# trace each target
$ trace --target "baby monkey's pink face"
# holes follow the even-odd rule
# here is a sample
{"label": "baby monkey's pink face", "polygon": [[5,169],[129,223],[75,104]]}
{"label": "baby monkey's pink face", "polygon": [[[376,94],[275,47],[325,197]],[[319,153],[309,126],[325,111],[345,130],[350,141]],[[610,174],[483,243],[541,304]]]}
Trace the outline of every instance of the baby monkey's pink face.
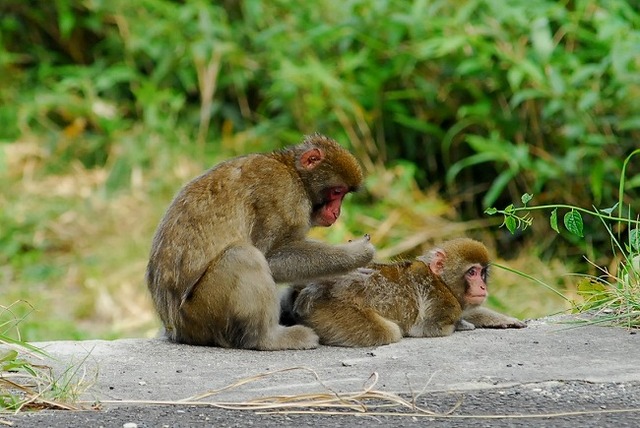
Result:
{"label": "baby monkey's pink face", "polygon": [[488,295],[487,286],[487,267],[479,264],[474,264],[468,268],[465,274],[465,278],[467,285],[464,299],[468,305],[473,306],[481,305],[486,299]]}

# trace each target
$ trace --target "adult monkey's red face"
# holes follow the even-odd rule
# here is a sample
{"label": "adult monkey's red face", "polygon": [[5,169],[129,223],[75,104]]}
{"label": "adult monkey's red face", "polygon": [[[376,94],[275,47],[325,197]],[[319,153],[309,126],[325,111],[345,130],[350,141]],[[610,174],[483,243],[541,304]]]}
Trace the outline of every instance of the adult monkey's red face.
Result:
{"label": "adult monkey's red face", "polygon": [[339,218],[341,210],[341,205],[344,197],[349,191],[345,186],[338,186],[327,189],[324,203],[314,208],[312,215],[312,224],[315,226],[329,227]]}
{"label": "adult monkey's red face", "polygon": [[363,175],[359,165],[353,156],[334,142],[315,140],[316,147],[311,147],[300,154],[297,163],[304,185],[307,190],[312,204],[310,218],[311,226],[327,227],[333,225],[340,216],[342,203],[346,194],[358,189],[363,182]]}

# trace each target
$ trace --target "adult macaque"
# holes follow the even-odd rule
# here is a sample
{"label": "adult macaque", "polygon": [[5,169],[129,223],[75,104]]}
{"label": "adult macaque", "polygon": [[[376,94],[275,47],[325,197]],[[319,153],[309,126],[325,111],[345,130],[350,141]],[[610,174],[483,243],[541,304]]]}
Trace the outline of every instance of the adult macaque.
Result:
{"label": "adult macaque", "polygon": [[377,346],[399,341],[403,336],[420,337],[450,336],[455,330],[468,330],[476,327],[493,328],[521,328],[527,326],[523,322],[481,306],[487,297],[487,283],[489,256],[486,247],[480,242],[465,237],[448,241],[414,260],[385,264],[376,263],[369,265],[371,272],[354,272],[335,278],[290,287],[282,296],[283,322],[299,322],[312,328],[319,335],[321,344],[341,346]]}
{"label": "adult macaque", "polygon": [[319,337],[309,328],[301,325],[289,327],[279,325],[280,310],[276,287],[276,282],[301,282],[346,273],[371,262],[375,251],[368,237],[336,246],[306,239],[306,234],[312,226],[330,226],[338,219],[344,196],[361,186],[363,174],[357,161],[348,151],[329,138],[317,134],[306,138],[301,144],[268,154],[253,154],[228,160],[212,168],[183,187],[168,208],[154,235],[146,275],[148,287],[169,339],[181,343],[264,350],[305,349],[317,347]]}

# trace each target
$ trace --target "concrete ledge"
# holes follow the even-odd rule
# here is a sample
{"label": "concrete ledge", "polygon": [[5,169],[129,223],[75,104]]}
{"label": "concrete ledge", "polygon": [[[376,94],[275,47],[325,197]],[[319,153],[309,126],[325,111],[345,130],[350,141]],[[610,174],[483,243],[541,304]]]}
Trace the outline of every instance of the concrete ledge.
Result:
{"label": "concrete ledge", "polygon": [[[88,379],[95,373],[97,382],[85,393],[84,399],[106,402],[105,406],[130,405],[130,400],[164,400],[175,401],[225,387],[245,378],[271,374],[260,379],[221,392],[211,397],[207,401],[244,401],[267,396],[327,392],[327,387],[338,392],[359,392],[374,372],[379,377],[374,389],[396,393],[415,393],[419,391],[472,390],[551,381],[640,382],[640,335],[623,328],[588,326],[574,328],[561,322],[573,319],[562,317],[529,321],[529,328],[517,330],[480,330],[460,332],[446,338],[404,339],[400,343],[374,348],[353,348],[321,347],[315,350],[266,352],[189,346],[174,344],[162,339],[139,339],[42,342],[34,343],[55,357],[54,368],[58,371],[66,369],[72,364],[80,364],[87,369]],[[304,367],[316,372],[322,383],[315,379],[312,371],[298,370],[278,371]]]}

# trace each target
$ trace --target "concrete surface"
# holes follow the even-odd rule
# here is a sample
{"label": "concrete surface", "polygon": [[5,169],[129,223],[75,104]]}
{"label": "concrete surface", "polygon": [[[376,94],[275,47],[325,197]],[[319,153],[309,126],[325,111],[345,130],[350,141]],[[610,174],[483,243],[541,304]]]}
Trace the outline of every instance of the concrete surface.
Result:
{"label": "concrete surface", "polygon": [[[206,397],[203,401],[234,403],[285,394],[326,393],[330,390],[340,393],[361,391],[372,382],[371,375],[378,376],[373,389],[409,397],[418,394],[456,393],[481,396],[496,391],[521,391],[513,394],[519,395],[536,388],[548,389],[562,385],[574,385],[587,391],[610,388],[620,394],[618,386],[629,386],[625,398],[629,418],[639,419],[640,409],[628,409],[640,401],[640,332],[622,328],[590,326],[572,327],[564,317],[528,321],[528,328],[508,330],[479,330],[460,332],[446,338],[404,339],[399,343],[375,348],[321,347],[315,350],[266,352],[187,346],[170,343],[163,339],[128,339],[111,341],[45,342],[36,344],[56,358],[55,369],[59,371],[69,367],[70,363],[83,364],[88,378],[95,377],[95,383],[84,395],[83,399],[100,402],[106,415],[110,409],[137,407],[140,401],[176,401],[223,388],[248,377],[253,380]],[[19,416],[0,416],[0,420],[15,424],[26,420]],[[164,424],[147,426],[172,426],[178,422]],[[625,404],[619,396],[612,402]],[[581,410],[568,405],[566,411]],[[274,426],[283,426],[282,421],[276,421]],[[144,422],[144,409],[140,418]],[[43,425],[57,426],[51,422]]]}
{"label": "concrete surface", "polygon": [[177,400],[232,384],[242,379],[268,373],[273,375],[217,395],[222,400],[247,400],[267,395],[292,394],[326,391],[309,372],[298,370],[272,374],[279,370],[301,367],[310,368],[317,373],[323,384],[338,392],[359,391],[374,372],[379,376],[377,389],[395,393],[428,390],[465,390],[553,380],[580,380],[592,382],[640,381],[640,334],[631,334],[626,329],[591,326],[572,328],[568,325],[542,320],[529,322],[528,329],[498,330],[480,329],[468,332],[457,332],[450,337],[421,339],[405,338],[400,343],[374,348],[321,347],[315,350],[266,352],[179,345],[160,339],[130,339],[110,341],[51,342],[37,344],[62,362],[62,367],[84,360],[89,374],[98,370],[97,384],[88,392],[88,398],[100,400]]}

